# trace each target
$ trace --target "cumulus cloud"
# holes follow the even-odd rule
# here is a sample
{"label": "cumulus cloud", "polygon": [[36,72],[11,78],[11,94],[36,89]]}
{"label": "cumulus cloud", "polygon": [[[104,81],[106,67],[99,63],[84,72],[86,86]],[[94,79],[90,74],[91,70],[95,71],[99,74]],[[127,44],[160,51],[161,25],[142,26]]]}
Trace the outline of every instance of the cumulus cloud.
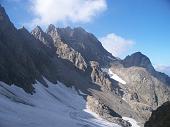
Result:
{"label": "cumulus cloud", "polygon": [[155,69],[160,72],[162,72],[170,76],[170,66],[159,65],[155,65]]}
{"label": "cumulus cloud", "polygon": [[55,24],[59,22],[63,22],[63,23],[67,22],[71,22],[70,21],[74,23],[77,22],[87,22],[91,21],[94,17],[107,9],[107,5],[106,0],[32,0],[30,8],[31,8],[32,12],[35,16],[36,17],[32,20],[31,24],[35,25],[39,24],[42,25]]}
{"label": "cumulus cloud", "polygon": [[112,53],[113,56],[119,57],[124,54],[134,45],[134,41],[127,39],[124,38],[113,33],[111,33],[107,35],[103,37],[102,37],[99,39],[101,42],[103,46],[108,52]]}

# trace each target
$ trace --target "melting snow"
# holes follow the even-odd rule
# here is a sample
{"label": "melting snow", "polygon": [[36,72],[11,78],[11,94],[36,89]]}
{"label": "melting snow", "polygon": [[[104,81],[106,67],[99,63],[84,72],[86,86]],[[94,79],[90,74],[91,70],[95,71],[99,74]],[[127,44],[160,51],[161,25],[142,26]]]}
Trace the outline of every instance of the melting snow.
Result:
{"label": "melting snow", "polygon": [[130,127],[140,127],[134,119],[127,117],[122,117],[122,118],[132,124],[132,126]]}
{"label": "melting snow", "polygon": [[82,95],[86,96],[87,94],[84,93],[80,90],[78,90],[80,95]]}
{"label": "melting snow", "polygon": [[40,83],[38,81],[34,86],[36,92],[32,95],[26,93],[20,88],[14,85],[10,86],[0,81],[0,127],[56,127],[121,127],[117,125],[106,121],[95,115],[86,107],[86,102],[83,97],[79,95],[75,89],[67,87],[58,81],[58,84],[54,84],[46,80],[49,87],[47,88]]}
{"label": "melting snow", "polygon": [[127,83],[116,74],[114,73],[109,69],[108,75],[109,74],[111,78],[123,84],[125,84]]}

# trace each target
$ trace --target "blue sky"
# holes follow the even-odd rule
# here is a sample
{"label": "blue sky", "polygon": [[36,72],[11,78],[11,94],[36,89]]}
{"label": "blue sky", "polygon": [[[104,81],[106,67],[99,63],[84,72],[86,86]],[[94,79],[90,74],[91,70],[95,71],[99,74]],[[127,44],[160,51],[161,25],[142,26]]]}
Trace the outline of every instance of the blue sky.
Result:
{"label": "blue sky", "polygon": [[[11,20],[17,28],[22,27],[24,24],[30,31],[38,22],[43,28],[47,28],[47,24],[52,23],[59,27],[64,27],[68,25],[72,27],[80,26],[84,28],[95,35],[105,43],[107,48],[108,45],[112,46],[112,42],[116,48],[113,47],[111,53],[113,50],[120,53],[114,54],[119,57],[123,58],[127,55],[132,53],[136,51],[140,51],[148,56],[151,60],[154,65],[159,65],[170,66],[170,0],[95,0],[99,2],[97,3],[88,1],[83,3],[84,0],[70,0],[70,2],[74,2],[76,6],[75,13],[71,13],[69,9],[66,9],[64,7],[72,9],[71,8],[72,3],[67,4],[62,2],[61,7],[57,4],[52,4],[56,1],[57,2],[61,0],[48,0],[52,2],[49,4],[48,11],[44,12],[47,1],[43,4],[38,0],[0,0],[0,2],[5,8]],[[110,42],[104,42],[109,40]],[[61,9],[65,9],[64,11]],[[50,18],[47,20],[45,19]]]}

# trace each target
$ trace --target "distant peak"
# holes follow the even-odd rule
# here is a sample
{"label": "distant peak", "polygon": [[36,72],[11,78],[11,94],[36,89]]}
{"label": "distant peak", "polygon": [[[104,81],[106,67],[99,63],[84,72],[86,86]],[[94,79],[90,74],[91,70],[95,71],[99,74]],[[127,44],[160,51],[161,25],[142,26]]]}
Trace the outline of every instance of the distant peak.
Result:
{"label": "distant peak", "polygon": [[20,29],[27,30],[24,26]]}
{"label": "distant peak", "polygon": [[43,31],[40,26],[37,25],[33,30],[34,31],[39,32],[43,32]]}
{"label": "distant peak", "polygon": [[36,35],[38,35],[44,33],[40,26],[37,25],[32,31],[31,34]]}
{"label": "distant peak", "polygon": [[23,27],[18,29],[19,31],[28,32],[29,32],[24,26]]}
{"label": "distant peak", "polygon": [[0,21],[2,21],[6,20],[7,21],[8,20],[9,22],[9,18],[6,13],[4,8],[0,5]]}
{"label": "distant peak", "polygon": [[64,28],[57,28],[60,30],[67,32],[76,32],[85,33],[86,32],[84,28],[80,27],[70,28],[72,27],[68,26]]}
{"label": "distant peak", "polygon": [[77,29],[85,31],[83,27],[79,26],[74,28],[75,29]]}
{"label": "distant peak", "polygon": [[49,28],[55,28],[55,25],[51,24],[50,23]]}
{"label": "distant peak", "polygon": [[73,29],[69,26],[65,27],[65,29],[71,30]]}
{"label": "distant peak", "polygon": [[153,71],[154,70],[151,62],[149,58],[145,55],[140,52],[136,52],[131,55],[126,57],[123,61],[125,67],[129,67],[133,66],[142,67],[147,69],[151,71]]}
{"label": "distant peak", "polygon": [[86,32],[84,28],[80,27],[76,27],[75,29],[74,27],[74,32],[76,30],[80,32]]}
{"label": "distant peak", "polygon": [[136,52],[132,54],[127,56],[125,59],[128,57],[132,57],[130,58],[135,57],[141,57],[139,58],[143,57],[147,57],[145,58],[149,59],[147,56],[142,53],[138,51],[139,52]]}
{"label": "distant peak", "polygon": [[141,55],[139,56],[145,56],[145,55],[138,51],[138,52],[133,53],[131,56],[134,55],[139,55],[137,56]]}
{"label": "distant peak", "polygon": [[49,32],[57,30],[56,29],[56,27],[52,24],[51,23],[48,27],[46,32],[48,33]]}
{"label": "distant peak", "polygon": [[151,62],[149,58],[147,56],[140,52],[136,52],[131,55],[129,56],[132,58],[137,58],[141,60],[141,61],[145,61],[146,63],[151,64]]}
{"label": "distant peak", "polygon": [[5,9],[3,8],[5,7],[0,6],[0,28],[1,30],[8,29],[15,29],[14,25],[12,24],[7,14],[6,13]]}

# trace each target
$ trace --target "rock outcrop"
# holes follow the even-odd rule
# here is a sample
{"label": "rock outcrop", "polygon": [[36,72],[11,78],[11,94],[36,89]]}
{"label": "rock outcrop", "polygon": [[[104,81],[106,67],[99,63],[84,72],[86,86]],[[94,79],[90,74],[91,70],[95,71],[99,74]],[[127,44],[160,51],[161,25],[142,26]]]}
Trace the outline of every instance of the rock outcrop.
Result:
{"label": "rock outcrop", "polygon": [[73,29],[69,27],[65,27],[67,28],[58,28],[57,30],[61,38],[61,40],[80,53],[86,61],[90,62],[91,61],[97,61],[101,66],[105,66],[110,65],[110,62],[112,62],[116,60],[118,60],[110,54],[108,51],[104,49],[102,45],[94,35],[85,31],[83,28],[79,27]]}
{"label": "rock outcrop", "polygon": [[1,17],[0,22],[0,68],[1,72],[0,75],[0,80],[5,82],[8,84],[16,84],[20,87],[21,87],[27,92],[31,93],[33,92],[33,88],[32,84],[37,80],[42,80],[41,74],[42,75],[46,71],[52,72],[56,69],[56,65],[52,65],[52,61],[50,57],[51,56],[47,57],[48,56],[45,49],[42,47],[44,46],[34,39],[32,40],[31,34],[28,33],[26,38],[21,34],[19,30],[16,29],[9,19],[5,12],[4,8],[0,6],[0,13]]}
{"label": "rock outcrop", "polygon": [[58,35],[58,30],[52,25],[51,24],[47,30],[47,34],[50,35],[50,36],[53,40],[54,44],[54,47],[56,47],[56,52],[61,58],[70,60],[71,62],[75,64],[75,66],[82,70],[85,70],[87,67],[87,65],[84,59],[80,53],[76,51],[70,46],[61,40],[61,38],[59,34]]}
{"label": "rock outcrop", "polygon": [[162,105],[152,112],[152,114],[148,121],[145,123],[145,127],[170,127],[170,101],[166,102]]}
{"label": "rock outcrop", "polygon": [[128,122],[122,119],[121,115],[118,114],[103,103],[99,100],[98,100],[91,96],[88,96],[87,99],[87,104],[89,109],[94,112],[98,115],[104,119],[108,120],[110,122],[115,123],[122,126],[123,127],[131,127],[131,124]]}
{"label": "rock outcrop", "polygon": [[145,55],[140,52],[137,52],[133,54],[129,56],[128,56],[123,60],[121,61],[124,67],[126,67],[126,68],[135,66],[136,67],[140,67],[144,68],[153,76],[162,82],[167,85],[170,85],[170,77],[167,75],[163,73],[159,72],[156,71],[153,66],[149,58]]}
{"label": "rock outcrop", "polygon": [[113,65],[111,69],[113,73],[117,74],[120,77],[127,83],[125,84],[118,83],[121,88],[123,92],[123,96],[122,97],[140,116],[142,121],[146,121],[150,116],[153,109],[154,110],[165,102],[170,100],[170,90],[168,82],[164,81],[166,80],[166,76],[165,74],[159,75],[159,72],[155,71],[155,70],[150,61],[149,58],[142,54],[138,52],[134,54],[125,58],[120,64],[122,63],[124,65]]}
{"label": "rock outcrop", "polygon": [[150,60],[148,57],[144,55],[140,52],[137,52],[131,55],[126,57],[122,62],[125,68],[126,67],[130,67],[134,66],[146,68],[148,71],[153,72],[154,70],[154,69]]}
{"label": "rock outcrop", "polygon": [[57,30],[54,25],[49,25],[48,30],[47,28],[47,33],[43,32],[41,28],[38,25],[32,32],[33,36],[43,42],[44,44],[51,48],[51,50],[57,54],[57,55],[63,59],[66,59],[70,61],[78,68],[82,70],[85,70],[87,67],[87,65],[84,59],[79,52],[75,51],[74,49],[70,47],[65,43],[62,40],[61,42],[61,37],[59,35]]}
{"label": "rock outcrop", "polygon": [[113,91],[113,85],[109,77],[109,76],[102,72],[102,69],[101,71],[100,66],[98,62],[94,61],[90,61],[90,63],[92,70],[91,74],[91,78],[93,82],[100,85],[102,90],[105,91]]}

